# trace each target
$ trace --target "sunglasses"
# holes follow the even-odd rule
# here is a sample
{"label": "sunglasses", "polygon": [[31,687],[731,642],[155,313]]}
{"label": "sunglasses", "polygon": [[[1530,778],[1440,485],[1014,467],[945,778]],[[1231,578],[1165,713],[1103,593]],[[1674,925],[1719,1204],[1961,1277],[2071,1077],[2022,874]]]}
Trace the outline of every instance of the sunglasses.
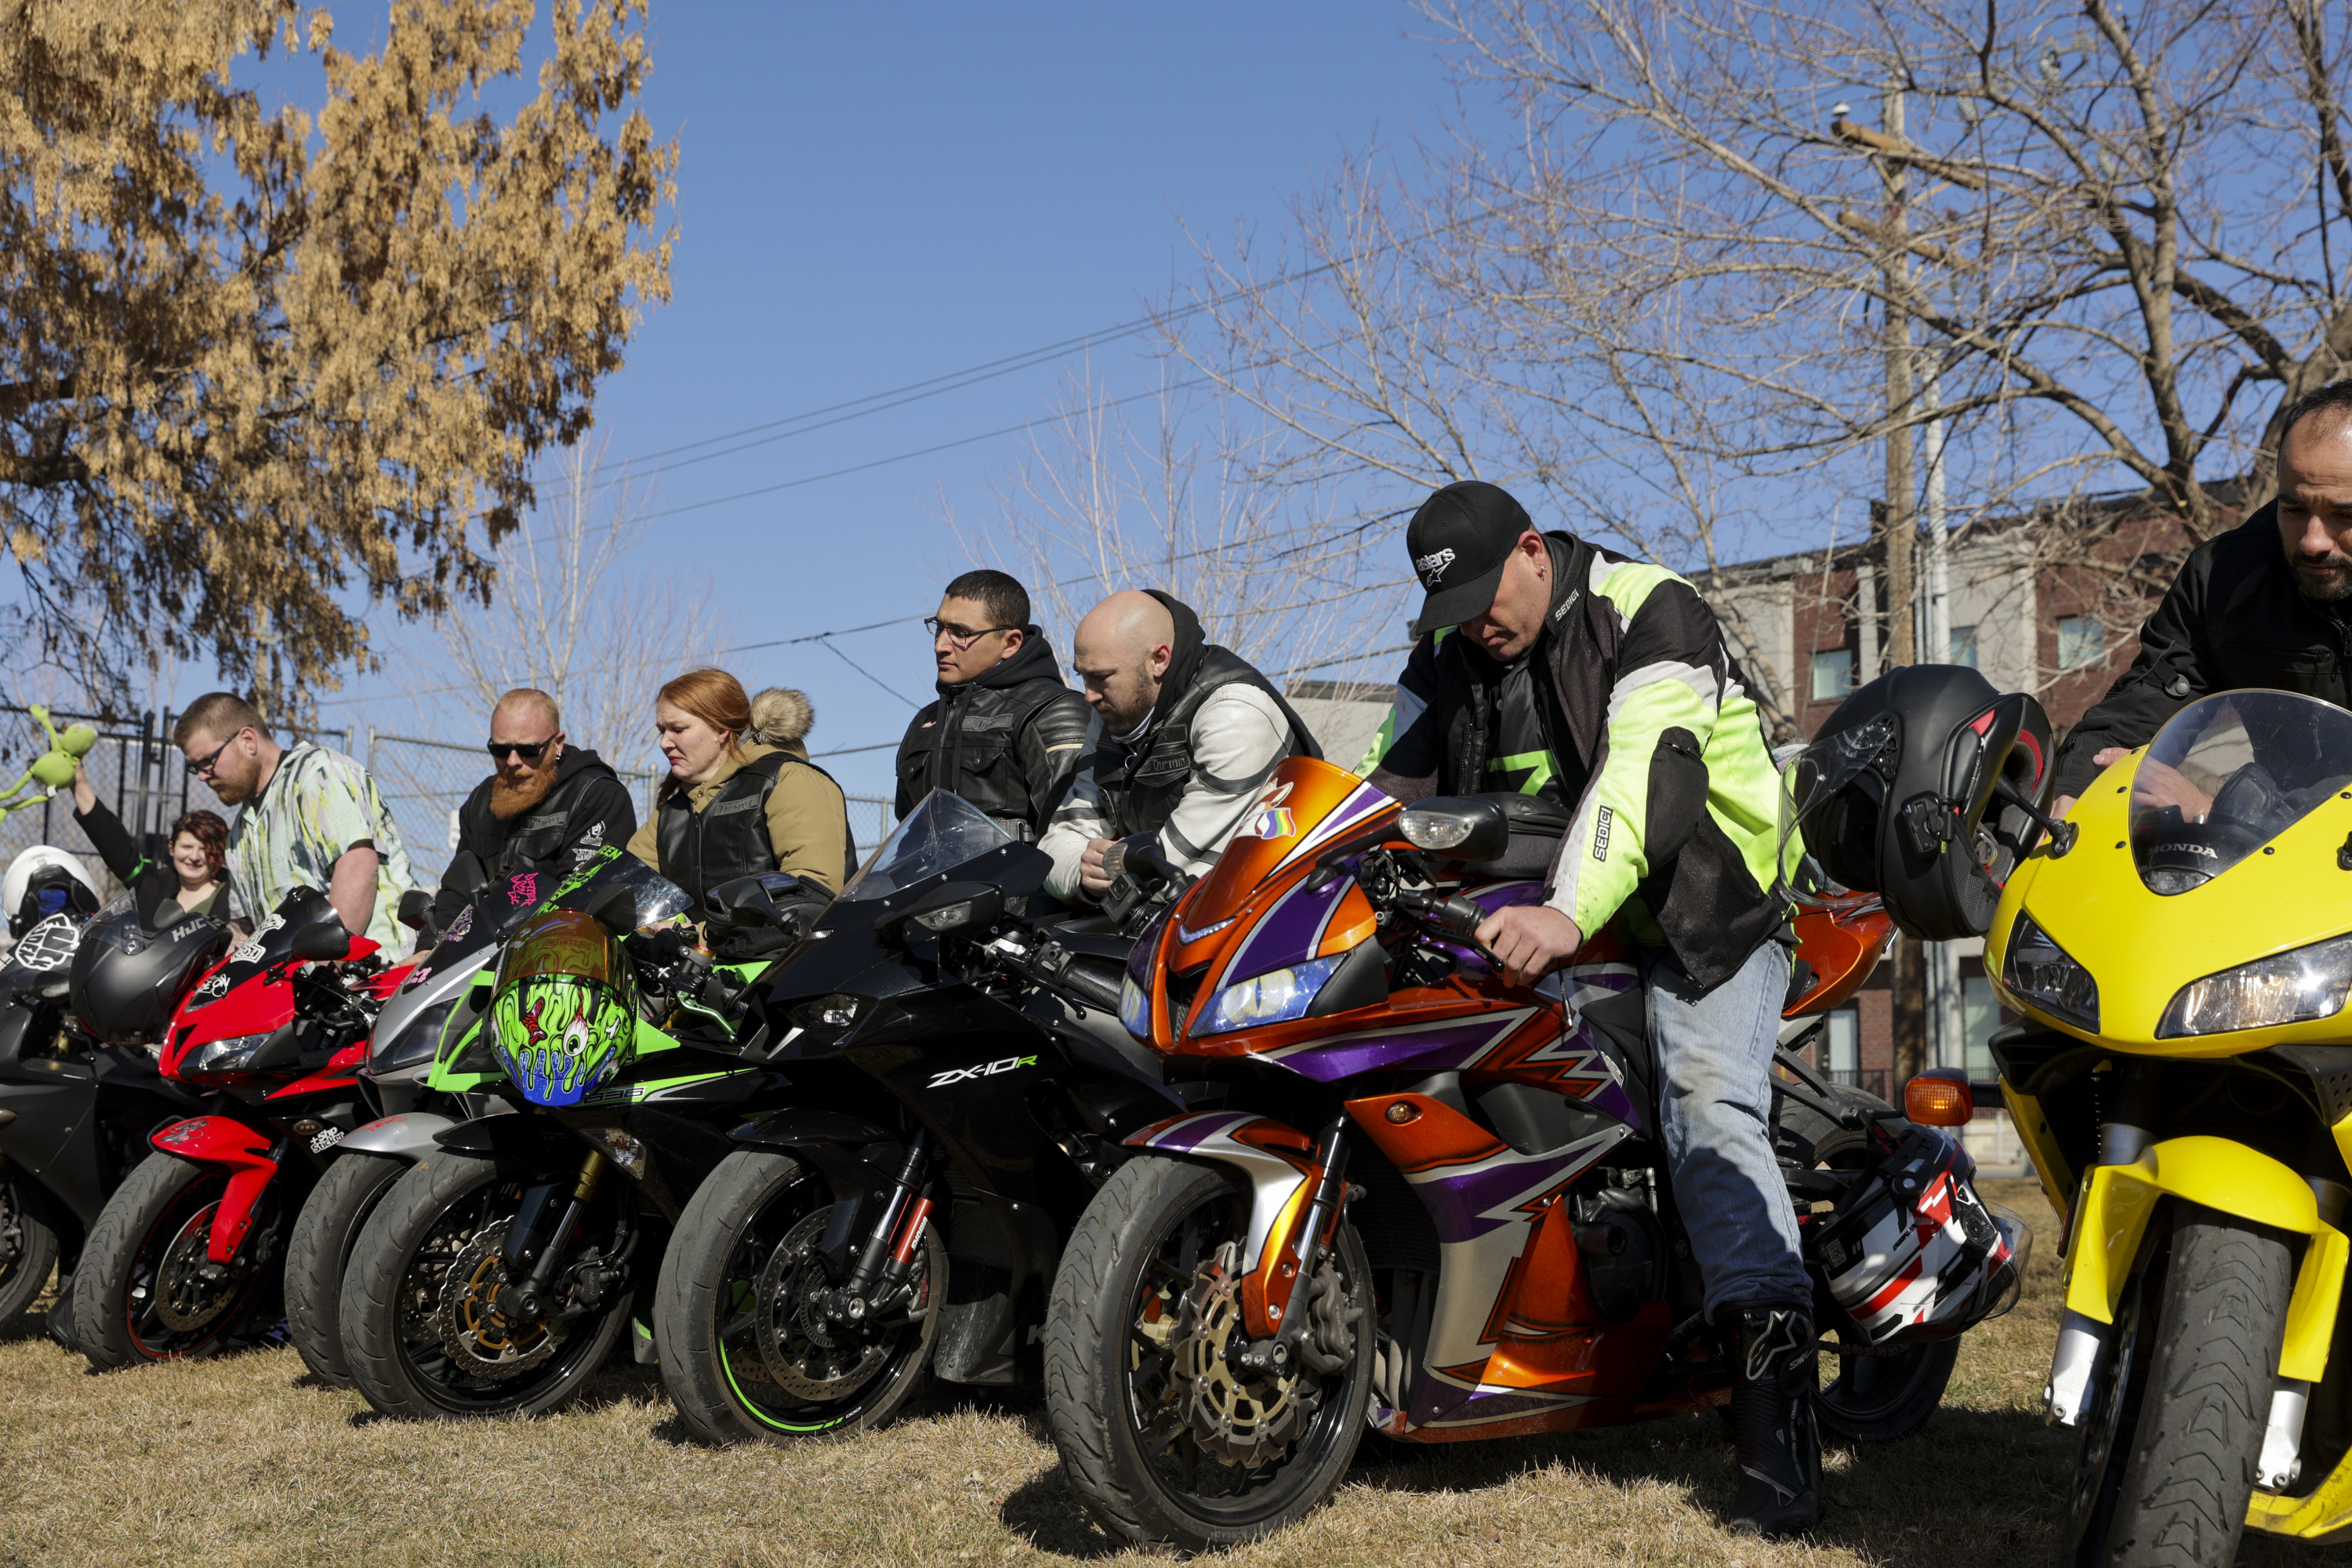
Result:
{"label": "sunglasses", "polygon": [[[212,752],[202,758],[185,762],[185,771],[191,776],[204,776],[209,774],[227,748],[237,737],[233,735]],[[240,735],[245,731],[241,730],[236,733]]]}
{"label": "sunglasses", "polygon": [[488,742],[486,749],[494,762],[501,761],[510,752],[524,762],[536,763],[541,759],[550,742],[527,743],[510,742],[499,742],[494,741]]}
{"label": "sunglasses", "polygon": [[968,648],[981,637],[988,635],[1024,628],[1007,626],[970,630],[929,616],[921,623],[935,643],[943,637],[960,650]]}

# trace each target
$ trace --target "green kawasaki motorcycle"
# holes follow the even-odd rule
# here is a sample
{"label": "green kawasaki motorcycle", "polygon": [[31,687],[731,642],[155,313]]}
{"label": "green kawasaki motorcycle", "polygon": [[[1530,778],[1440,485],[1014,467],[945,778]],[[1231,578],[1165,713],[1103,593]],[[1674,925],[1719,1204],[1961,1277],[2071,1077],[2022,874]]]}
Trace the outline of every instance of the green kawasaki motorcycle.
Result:
{"label": "green kawasaki motorcycle", "polygon": [[[366,1221],[343,1271],[339,1320],[353,1383],[379,1411],[416,1419],[537,1413],[560,1405],[602,1364],[634,1319],[645,1321],[668,1234],[700,1178],[733,1150],[727,1133],[780,1075],[743,1057],[747,993],[821,902],[783,875],[740,879],[712,891],[701,911],[728,951],[765,949],[741,963],[715,960],[688,920],[688,896],[615,847],[604,848],[511,929],[496,963],[483,968],[446,1018],[427,1089],[488,1089],[496,1110],[436,1133],[434,1147],[390,1187]],[[639,1331],[638,1359],[653,1360],[650,1336]]]}

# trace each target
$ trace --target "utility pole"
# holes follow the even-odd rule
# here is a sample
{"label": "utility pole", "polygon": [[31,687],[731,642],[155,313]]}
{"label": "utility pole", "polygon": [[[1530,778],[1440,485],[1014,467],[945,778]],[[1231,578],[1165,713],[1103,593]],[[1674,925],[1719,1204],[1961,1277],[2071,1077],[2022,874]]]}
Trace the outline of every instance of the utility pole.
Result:
{"label": "utility pole", "polygon": [[[1885,295],[1886,404],[1885,501],[1879,512],[1886,604],[1886,668],[1896,668],[1917,662],[1915,484],[1910,419],[1914,404],[1914,348],[1906,300],[1910,279],[1907,222],[1908,160],[1883,154],[1877,163],[1886,186],[1885,216],[1881,231]],[[1899,1101],[1899,1086],[1926,1068],[1927,1023],[1926,955],[1921,942],[1904,935],[1895,941],[1891,974],[1893,1089]],[[1882,92],[1881,143],[1887,148],[1901,148],[1906,142],[1904,89],[1898,79]]]}
{"label": "utility pole", "polygon": [[[1919,615],[1922,652],[1928,661],[1948,662],[1954,657],[1948,594],[1948,536],[1945,503],[1945,424],[1937,415],[1940,407],[1939,376],[1930,362],[1920,385],[1921,410],[1930,416],[1922,430],[1926,470],[1922,514],[1926,550]],[[1966,1014],[1957,944],[1946,941],[1927,945],[1924,981],[1927,1058],[1937,1067],[1967,1067]]]}

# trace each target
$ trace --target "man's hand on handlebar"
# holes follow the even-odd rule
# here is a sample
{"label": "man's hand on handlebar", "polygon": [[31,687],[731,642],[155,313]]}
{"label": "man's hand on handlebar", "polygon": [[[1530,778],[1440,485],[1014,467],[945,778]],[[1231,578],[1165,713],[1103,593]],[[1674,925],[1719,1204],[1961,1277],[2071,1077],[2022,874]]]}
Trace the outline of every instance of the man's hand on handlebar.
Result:
{"label": "man's hand on handlebar", "polygon": [[1107,838],[1090,839],[1083,853],[1079,866],[1079,879],[1082,890],[1098,900],[1109,891],[1113,879],[1104,866],[1104,854],[1118,841]]}
{"label": "man's hand on handlebar", "polygon": [[1498,910],[1477,927],[1475,939],[1495,955],[1506,982],[1515,984],[1530,984],[1574,953],[1585,941],[1574,921],[1558,910],[1543,905],[1515,905]]}

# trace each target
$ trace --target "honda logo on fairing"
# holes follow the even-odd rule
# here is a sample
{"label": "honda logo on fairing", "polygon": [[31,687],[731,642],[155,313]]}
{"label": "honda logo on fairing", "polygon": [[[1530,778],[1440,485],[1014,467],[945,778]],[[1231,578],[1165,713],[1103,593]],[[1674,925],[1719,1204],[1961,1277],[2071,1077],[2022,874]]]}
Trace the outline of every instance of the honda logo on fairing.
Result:
{"label": "honda logo on fairing", "polygon": [[926,1089],[938,1089],[972,1080],[1002,1072],[1036,1065],[1038,1059],[1034,1055],[1005,1058],[961,1068],[952,1069],[934,1075],[926,1085]]}

